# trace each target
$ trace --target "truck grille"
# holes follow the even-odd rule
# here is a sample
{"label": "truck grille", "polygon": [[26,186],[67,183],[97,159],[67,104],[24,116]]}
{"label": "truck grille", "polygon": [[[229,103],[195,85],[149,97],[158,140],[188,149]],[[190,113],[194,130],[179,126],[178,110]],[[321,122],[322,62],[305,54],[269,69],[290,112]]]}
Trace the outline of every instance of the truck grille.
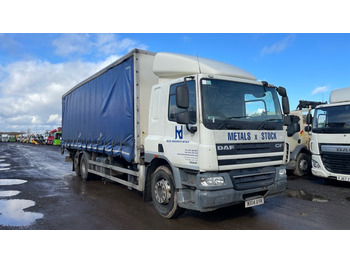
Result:
{"label": "truck grille", "polygon": [[327,171],[334,173],[344,174],[346,175],[350,175],[350,153],[345,151],[346,152],[337,152],[337,148],[349,148],[349,145],[338,145],[322,144],[321,146],[320,144],[321,159]]}
{"label": "truck grille", "polygon": [[275,179],[275,168],[271,167],[266,167],[262,168],[256,168],[240,170],[235,170],[230,172],[230,177],[234,187],[234,189],[239,190],[243,190],[259,188],[268,186],[273,184]]}
{"label": "truck grille", "polygon": [[321,154],[321,158],[324,165],[327,171],[334,173],[336,173],[350,175],[350,158],[349,154],[345,155],[346,154],[324,153],[326,154]]}

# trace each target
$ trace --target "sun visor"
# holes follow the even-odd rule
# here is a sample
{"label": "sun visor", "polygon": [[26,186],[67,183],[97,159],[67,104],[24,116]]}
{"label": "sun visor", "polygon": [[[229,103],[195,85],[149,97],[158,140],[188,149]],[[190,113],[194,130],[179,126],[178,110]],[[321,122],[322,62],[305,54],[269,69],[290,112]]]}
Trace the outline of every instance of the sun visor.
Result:
{"label": "sun visor", "polygon": [[330,97],[329,101],[331,104],[336,103],[345,102],[350,101],[350,87],[346,87],[348,88],[343,88],[334,90],[330,93]]}
{"label": "sun visor", "polygon": [[248,72],[242,69],[232,65],[214,60],[200,57],[171,53],[161,52],[156,54],[153,65],[153,70],[154,74],[160,78],[160,81],[177,78],[194,74],[200,74],[198,73],[208,74],[228,76],[250,80],[256,80],[256,77]]}

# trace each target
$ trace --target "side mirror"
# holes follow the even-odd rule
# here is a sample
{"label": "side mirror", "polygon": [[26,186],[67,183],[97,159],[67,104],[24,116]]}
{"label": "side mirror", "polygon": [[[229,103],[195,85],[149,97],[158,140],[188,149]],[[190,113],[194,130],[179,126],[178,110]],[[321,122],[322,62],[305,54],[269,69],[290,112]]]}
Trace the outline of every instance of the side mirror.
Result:
{"label": "side mirror", "polygon": [[189,92],[188,87],[185,83],[184,85],[177,86],[176,91],[176,104],[178,108],[187,109],[189,106]]}
{"label": "side mirror", "polygon": [[280,87],[276,88],[276,89],[278,93],[281,97],[286,97],[287,95],[286,89],[282,87]]}
{"label": "side mirror", "polygon": [[291,116],[290,115],[287,115],[283,116],[283,124],[286,126],[290,126],[291,124]]}
{"label": "side mirror", "polygon": [[311,125],[313,120],[313,118],[310,112],[306,115],[306,123],[307,125]]}
{"label": "side mirror", "polygon": [[188,111],[183,111],[185,112],[181,112],[177,114],[176,119],[177,123],[180,124],[188,125],[190,122],[190,115]]}
{"label": "side mirror", "polygon": [[282,96],[282,105],[283,113],[287,115],[291,112],[290,111],[289,100],[287,96]]}

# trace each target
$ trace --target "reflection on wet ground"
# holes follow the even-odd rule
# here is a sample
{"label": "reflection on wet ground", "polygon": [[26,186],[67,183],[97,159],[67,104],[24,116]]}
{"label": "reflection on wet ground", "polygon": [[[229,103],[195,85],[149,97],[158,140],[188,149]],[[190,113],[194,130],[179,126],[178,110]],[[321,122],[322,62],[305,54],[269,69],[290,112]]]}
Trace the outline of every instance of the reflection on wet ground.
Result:
{"label": "reflection on wet ground", "polygon": [[0,186],[7,185],[15,185],[22,184],[27,182],[26,180],[18,179],[0,179]]}
{"label": "reflection on wet ground", "polygon": [[328,202],[328,200],[321,196],[316,195],[307,193],[301,190],[297,191],[293,190],[288,190],[288,197],[296,197],[296,198],[310,201],[317,202]]}
{"label": "reflection on wet ground", "polygon": [[5,191],[0,191],[0,197],[9,197],[17,195],[21,192],[20,191],[12,190],[9,190]]}
{"label": "reflection on wet ground", "polygon": [[[35,222],[35,220],[42,218],[44,214],[32,212],[27,212],[23,210],[25,209],[34,206],[35,202],[31,200],[19,199],[0,199],[0,226],[28,226]],[[23,184],[27,182],[26,180],[18,179],[0,179],[0,186],[6,186],[18,185]],[[0,190],[0,198],[16,196],[20,193],[20,191],[14,190]]]}
{"label": "reflection on wet ground", "polygon": [[11,164],[1,163],[0,164],[0,171],[5,171],[10,169]]}
{"label": "reflection on wet ground", "polygon": [[0,225],[7,226],[27,226],[31,225],[34,221],[43,217],[43,214],[39,213],[31,212],[25,212],[24,209],[34,206],[35,202],[31,200],[15,199],[9,200],[0,200]]}

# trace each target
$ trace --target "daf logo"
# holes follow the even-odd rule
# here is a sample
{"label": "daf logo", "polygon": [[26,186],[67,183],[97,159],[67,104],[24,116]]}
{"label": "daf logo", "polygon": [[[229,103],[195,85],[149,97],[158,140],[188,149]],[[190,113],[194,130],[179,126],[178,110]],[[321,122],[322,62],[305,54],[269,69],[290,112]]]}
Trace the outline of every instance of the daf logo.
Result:
{"label": "daf logo", "polygon": [[350,154],[350,148],[346,147],[348,148],[344,147],[340,147],[336,148],[336,151],[339,152],[343,152],[348,153],[349,152]]}
{"label": "daf logo", "polygon": [[275,144],[275,147],[278,148],[282,148],[283,146],[283,144],[281,143]]}
{"label": "daf logo", "polygon": [[234,145],[226,145],[220,146],[222,145],[218,146],[217,145],[217,150],[221,150],[219,151],[224,150],[233,150],[234,149]]}

